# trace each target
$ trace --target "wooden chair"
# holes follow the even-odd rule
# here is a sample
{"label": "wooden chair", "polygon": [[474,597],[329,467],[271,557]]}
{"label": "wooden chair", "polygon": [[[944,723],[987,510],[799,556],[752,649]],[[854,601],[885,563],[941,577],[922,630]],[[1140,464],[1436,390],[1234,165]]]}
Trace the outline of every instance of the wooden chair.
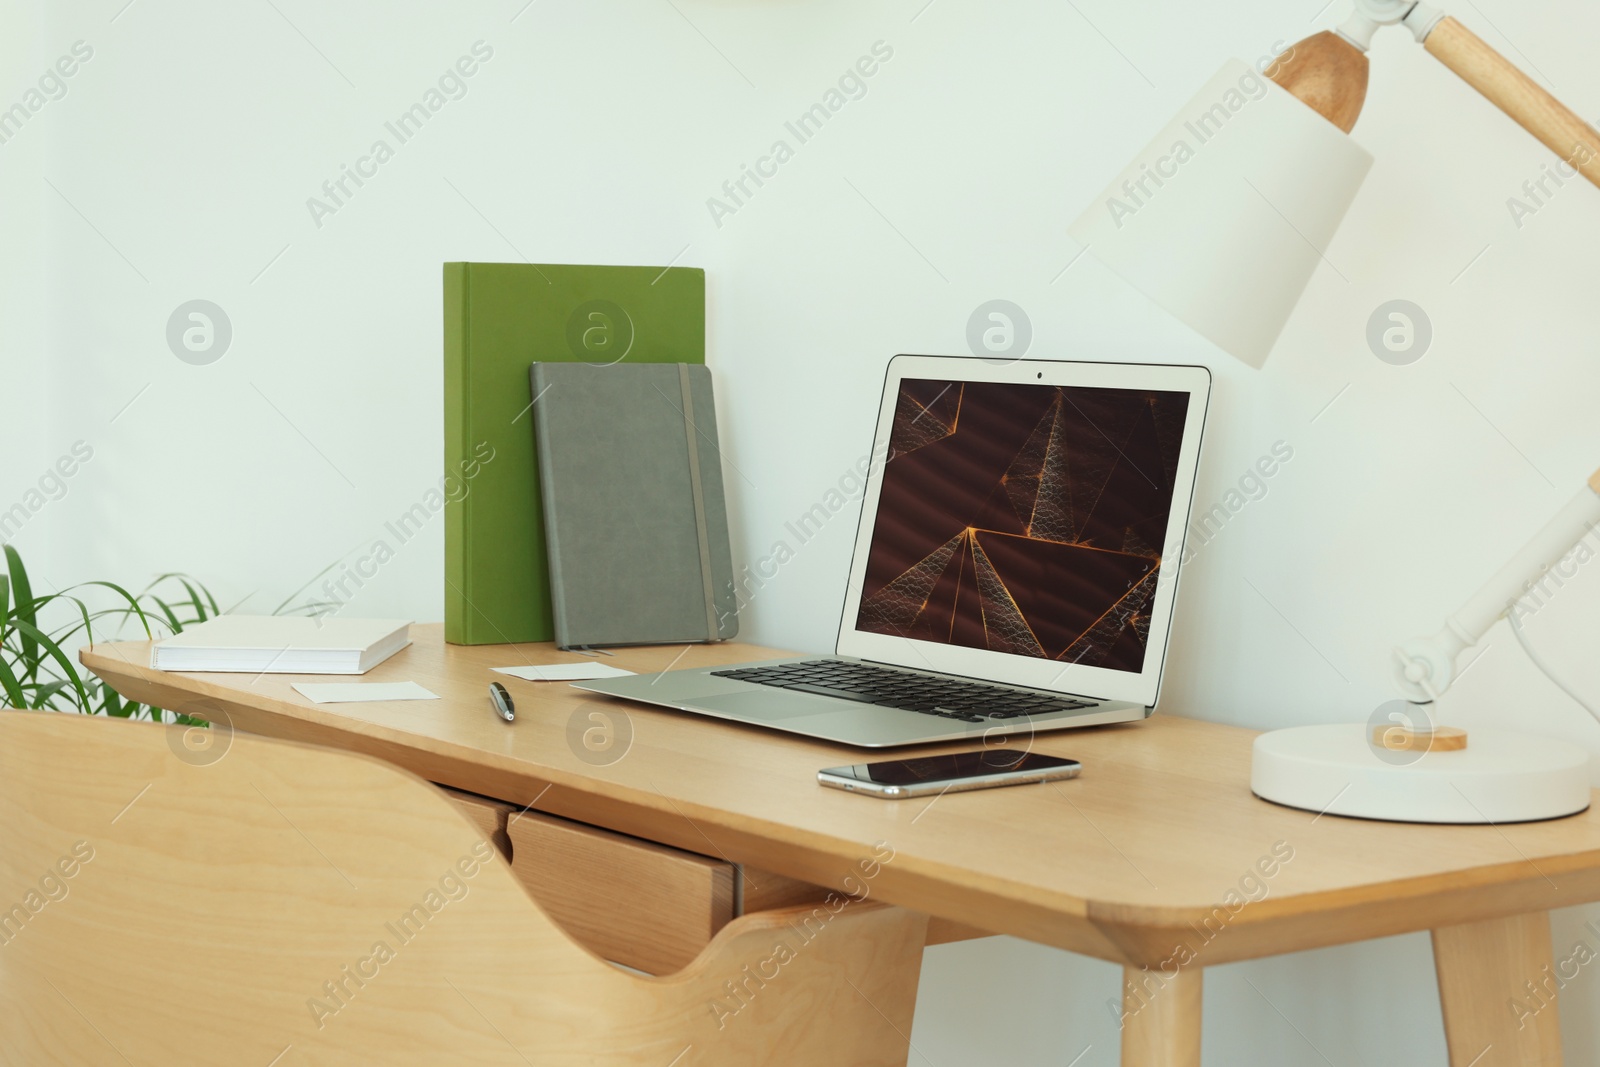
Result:
{"label": "wooden chair", "polygon": [[608,964],[568,938],[531,900],[504,862],[435,786],[376,759],[240,734],[213,763],[183,745],[179,728],[76,715],[5,712],[0,714],[0,1064],[236,1064],[257,1067],[360,1064],[601,1065],[620,1067],[905,1065],[926,917],[842,895],[828,903],[736,918],[683,972],[653,979]]}

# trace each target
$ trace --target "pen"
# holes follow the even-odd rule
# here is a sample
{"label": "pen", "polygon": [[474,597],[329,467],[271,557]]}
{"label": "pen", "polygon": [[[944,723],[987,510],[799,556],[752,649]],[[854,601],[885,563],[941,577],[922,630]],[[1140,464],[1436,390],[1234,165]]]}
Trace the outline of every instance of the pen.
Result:
{"label": "pen", "polygon": [[507,722],[513,722],[515,718],[514,704],[506,687],[497,682],[491,682],[489,688],[491,704],[496,713]]}

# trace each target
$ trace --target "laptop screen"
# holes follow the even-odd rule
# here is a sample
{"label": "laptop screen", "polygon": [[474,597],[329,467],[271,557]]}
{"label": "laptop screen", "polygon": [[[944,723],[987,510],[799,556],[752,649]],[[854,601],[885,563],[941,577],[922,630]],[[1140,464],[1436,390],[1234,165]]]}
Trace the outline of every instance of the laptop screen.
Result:
{"label": "laptop screen", "polygon": [[900,379],[855,624],[858,631],[1137,674],[1143,670],[1168,532],[1191,398],[1190,392],[916,378]]}

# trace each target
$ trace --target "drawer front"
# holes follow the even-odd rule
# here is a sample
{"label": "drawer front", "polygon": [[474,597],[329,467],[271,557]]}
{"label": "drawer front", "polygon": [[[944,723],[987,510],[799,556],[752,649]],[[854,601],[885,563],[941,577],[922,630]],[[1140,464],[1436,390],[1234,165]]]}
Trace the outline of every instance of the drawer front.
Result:
{"label": "drawer front", "polygon": [[513,870],[545,912],[574,939],[605,959],[655,975],[677,972],[693,960],[717,932],[734,917],[735,870],[731,864],[548,815],[526,812],[510,817],[508,829]]}
{"label": "drawer front", "polygon": [[[669,974],[684,967],[724,925],[737,915],[825,901],[830,889],[757,868],[730,864],[557,817],[520,810],[509,803],[440,786],[511,864],[514,872],[547,913],[575,939],[604,958],[653,974]],[[988,931],[934,917],[929,920],[926,943],[934,945],[994,935]]]}
{"label": "drawer front", "polygon": [[823,903],[832,891],[822,886],[794,879],[755,867],[740,865],[739,872],[741,879],[741,913],[746,914],[789,907],[794,905]]}
{"label": "drawer front", "polygon": [[508,819],[517,809],[511,804],[475,794],[440,786],[441,790],[446,794],[499,852],[503,858],[511,859],[511,848],[507,830]]}

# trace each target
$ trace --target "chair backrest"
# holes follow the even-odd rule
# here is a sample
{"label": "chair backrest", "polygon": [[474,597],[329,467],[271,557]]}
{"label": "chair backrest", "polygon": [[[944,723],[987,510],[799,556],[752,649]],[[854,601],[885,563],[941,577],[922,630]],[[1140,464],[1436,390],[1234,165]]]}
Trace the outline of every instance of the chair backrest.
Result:
{"label": "chair backrest", "polygon": [[240,734],[220,751],[188,746],[181,728],[76,715],[0,711],[0,1062],[7,1064],[348,1064],[603,1065],[659,1067],[905,1063],[925,917],[875,903],[849,901],[738,918],[682,973],[658,978],[635,975],[604,962],[568,938],[535,905],[491,846],[433,785],[373,758]]}

